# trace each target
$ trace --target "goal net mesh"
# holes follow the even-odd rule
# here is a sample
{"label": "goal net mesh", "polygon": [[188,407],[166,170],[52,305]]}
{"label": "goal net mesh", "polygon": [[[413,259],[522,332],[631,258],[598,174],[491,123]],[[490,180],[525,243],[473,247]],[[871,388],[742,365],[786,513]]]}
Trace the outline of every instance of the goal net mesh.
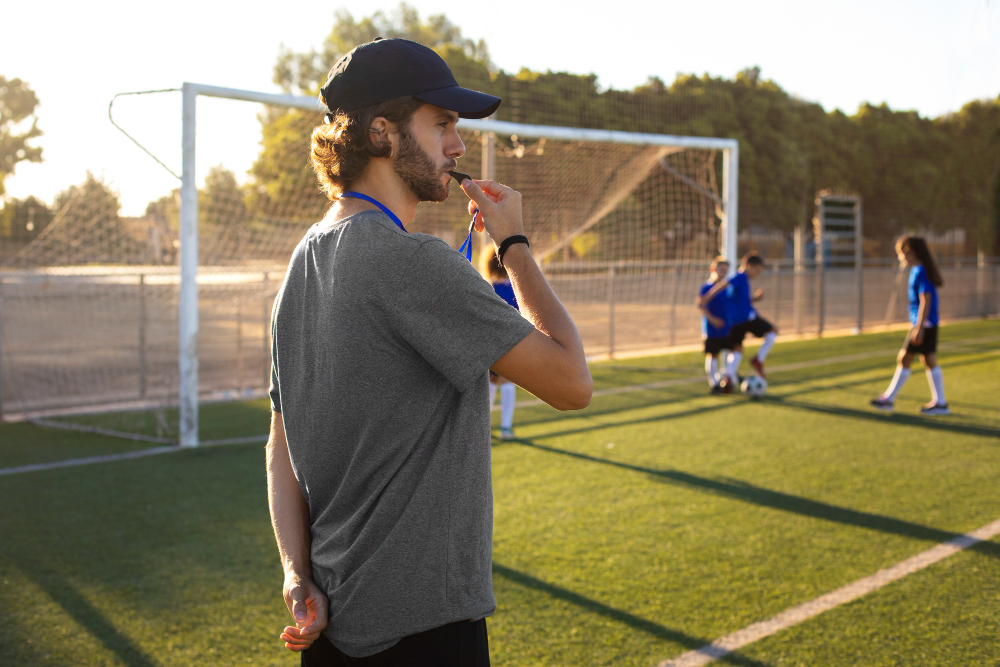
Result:
{"label": "goal net mesh", "polygon": [[[114,191],[94,178],[76,189],[41,234],[4,263],[2,277],[3,411],[67,425],[136,435],[159,443],[178,439],[178,192],[150,204],[143,217],[122,217]],[[533,253],[581,330],[588,355],[597,355],[696,342],[701,334],[693,299],[720,244],[722,156],[717,151],[484,133],[459,126],[467,150],[458,169],[479,177],[485,152],[492,153],[494,178],[522,192],[524,215]],[[249,169],[222,162],[199,172],[199,324],[198,353],[200,398],[205,402],[265,397],[269,375],[269,315],[290,254],[309,226],[322,219],[329,205],[308,165],[310,131],[323,120],[320,113],[228,100],[212,100],[229,114],[260,117],[259,155]],[[465,240],[469,222],[466,196],[453,184],[450,198],[441,204],[421,204],[409,231],[437,235],[456,248]],[[231,435],[224,424],[202,424],[202,441],[224,441]],[[223,129],[198,121],[199,143]],[[492,251],[476,233],[476,252]]]}

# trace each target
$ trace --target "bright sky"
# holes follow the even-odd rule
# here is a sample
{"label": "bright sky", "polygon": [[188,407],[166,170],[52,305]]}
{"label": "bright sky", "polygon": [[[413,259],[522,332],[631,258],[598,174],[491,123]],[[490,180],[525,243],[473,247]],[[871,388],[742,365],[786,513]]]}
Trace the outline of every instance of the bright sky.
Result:
{"label": "bright sky", "polygon": [[[793,95],[853,114],[861,102],[887,102],[893,109],[914,109],[931,118],[960,108],[966,101],[1000,96],[1000,0],[843,0],[821,4],[797,0],[612,2],[512,0],[497,3],[409,0],[422,17],[442,12],[470,38],[486,40],[495,64],[508,71],[527,68],[597,74],[601,86],[627,89],[656,74],[669,83],[678,72],[728,77],[754,64]],[[0,45],[0,75],[25,79],[40,97],[39,119],[45,163],[20,165],[6,183],[11,197],[35,195],[49,202],[57,192],[83,180],[88,169],[102,176],[121,192],[124,214],[141,214],[147,202],[170,192],[179,182],[121,135],[108,121],[107,106],[115,93],[177,87],[184,81],[275,92],[271,71],[281,43],[298,52],[319,46],[331,28],[337,4],[310,0],[223,2],[215,0],[176,0],[163,6],[120,0],[88,2],[10,0],[0,10],[5,29]],[[258,125],[251,104],[203,99],[199,101],[198,172],[202,177],[209,166],[223,163],[241,177],[255,157]],[[178,174],[180,170],[180,93],[121,98],[115,105],[115,118]],[[357,18],[398,6],[391,0],[372,0],[349,7]]]}

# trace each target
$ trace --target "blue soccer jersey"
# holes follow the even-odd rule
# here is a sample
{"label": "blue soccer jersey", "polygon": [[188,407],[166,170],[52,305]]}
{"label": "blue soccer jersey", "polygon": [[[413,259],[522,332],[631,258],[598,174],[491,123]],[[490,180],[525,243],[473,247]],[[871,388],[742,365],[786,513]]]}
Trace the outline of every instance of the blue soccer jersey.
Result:
{"label": "blue soccer jersey", "polygon": [[[718,328],[712,325],[705,316],[702,319],[702,332],[703,338],[719,338],[727,336],[730,330],[729,317],[730,287],[727,285],[726,289],[722,290],[706,305],[706,309],[714,316],[720,318],[725,323],[722,328]],[[715,283],[711,282],[705,282],[700,289],[699,296],[703,296],[711,290]]]}
{"label": "blue soccer jersey", "polygon": [[757,314],[753,306],[751,291],[749,280],[744,272],[739,272],[729,279],[729,284],[732,288],[730,308],[730,324],[734,326],[746,321],[756,319]]}
{"label": "blue soccer jersey", "polygon": [[929,305],[924,323],[925,327],[934,327],[938,325],[938,297],[936,287],[930,279],[925,268],[921,264],[911,268],[908,284],[909,310],[909,316],[911,324],[917,326],[920,303],[920,294],[929,294]]}
{"label": "blue soccer jersey", "polygon": [[509,280],[504,280],[506,281],[493,282],[492,285],[496,293],[514,308],[519,310],[519,306],[516,299],[512,285]]}

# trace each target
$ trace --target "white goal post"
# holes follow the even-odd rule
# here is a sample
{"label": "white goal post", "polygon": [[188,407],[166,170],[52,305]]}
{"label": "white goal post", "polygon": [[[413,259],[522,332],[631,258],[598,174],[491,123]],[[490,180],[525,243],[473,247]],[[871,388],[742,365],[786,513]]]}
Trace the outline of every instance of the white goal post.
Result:
{"label": "white goal post", "polygon": [[[198,422],[199,417],[198,350],[199,315],[197,282],[199,262],[198,195],[195,164],[196,142],[196,109],[198,96],[215,97],[318,112],[322,110],[316,98],[248,91],[193,83],[183,83],[182,182],[180,191],[179,242],[180,289],[179,294],[179,444],[184,447],[195,447],[199,445]],[[525,124],[488,119],[480,120],[462,119],[459,128],[495,135],[609,144],[627,144],[637,146],[686,148],[719,151],[722,155],[722,197],[714,196],[721,221],[719,253],[734,261],[737,253],[738,170],[739,148],[736,139],[678,136]]]}

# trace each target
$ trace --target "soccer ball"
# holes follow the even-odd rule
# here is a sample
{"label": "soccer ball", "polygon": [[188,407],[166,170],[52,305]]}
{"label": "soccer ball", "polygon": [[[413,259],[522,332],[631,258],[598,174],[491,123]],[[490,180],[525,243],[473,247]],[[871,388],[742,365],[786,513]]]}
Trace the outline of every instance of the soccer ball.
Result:
{"label": "soccer ball", "polygon": [[756,375],[752,375],[744,379],[741,385],[742,392],[753,398],[759,398],[765,395],[767,388],[767,384],[766,380]]}

